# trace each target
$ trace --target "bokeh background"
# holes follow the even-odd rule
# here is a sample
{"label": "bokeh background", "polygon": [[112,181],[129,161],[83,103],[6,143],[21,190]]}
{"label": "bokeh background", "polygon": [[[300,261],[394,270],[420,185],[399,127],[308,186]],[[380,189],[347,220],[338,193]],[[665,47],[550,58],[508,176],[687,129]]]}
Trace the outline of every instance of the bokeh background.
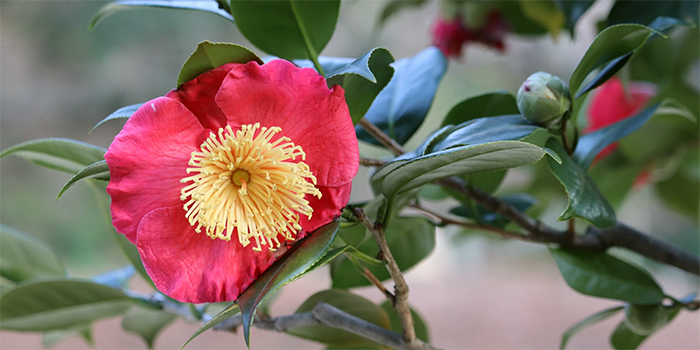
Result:
{"label": "bokeh background", "polygon": [[[106,1],[13,1],[1,0],[0,5],[0,149],[31,139],[47,137],[66,137],[107,147],[124,122],[108,122],[89,134],[93,126],[116,109],[163,95],[175,86],[179,68],[200,41],[227,41],[245,45],[264,55],[245,40],[233,24],[212,14],[173,10],[137,10],[120,13],[104,20],[92,33],[86,29],[89,19]],[[454,230],[438,230],[436,250],[425,261],[407,273],[411,303],[427,321],[434,346],[452,349],[498,349],[557,348],[562,332],[581,319],[617,302],[583,296],[568,288],[545,247]],[[56,250],[74,276],[89,277],[128,264],[113,239],[104,205],[109,201],[100,187],[81,183],[70,189],[58,202],[54,198],[70,176],[31,164],[11,156],[0,162],[0,222],[40,238]],[[564,32],[554,40],[549,37],[508,37],[504,55],[480,46],[469,46],[461,59],[451,61],[427,120],[407,146],[411,149],[440,124],[441,118],[459,101],[477,94],[497,90],[515,93],[523,80],[534,71],[545,70],[567,80],[595,35],[595,22],[606,14],[611,4],[600,0],[578,24],[575,42]],[[381,27],[375,25],[384,5],[383,1],[351,0],[342,2],[340,17],[334,36],[322,55],[356,58],[378,45],[388,48],[397,59],[413,55],[430,45],[430,28],[440,12],[436,2],[398,14]],[[672,212],[657,200],[651,187],[635,188],[618,213],[621,221],[694,252],[700,251],[698,225]],[[700,349],[700,314],[683,312],[675,321],[642,344],[643,349]],[[272,310],[275,315],[290,314],[310,295],[331,285],[326,267],[286,287]],[[95,349],[138,349],[146,346],[139,338],[120,329],[118,318],[95,323]],[[699,278],[629,255],[631,259],[649,268],[669,294],[679,297],[699,289]],[[277,333],[253,330],[251,346],[255,349],[324,348],[320,345]],[[621,317],[617,317],[582,331],[571,340],[570,348],[609,348],[607,339]],[[246,348],[241,334],[208,332],[191,343],[188,348]],[[156,349],[178,348],[199,326],[179,321],[165,329],[156,342]],[[0,349],[34,349],[43,346],[40,334],[0,332]],[[501,192],[519,182],[528,181],[526,168],[511,173]],[[364,170],[359,174],[352,200],[367,198]],[[70,338],[54,346],[61,349],[89,348],[80,338]],[[376,303],[382,301],[382,294],[368,286],[355,291]],[[374,157],[389,155],[376,147],[361,145],[361,154]],[[698,87],[697,68],[689,79]],[[553,222],[565,203],[548,217]],[[144,285],[136,276],[135,286]]]}

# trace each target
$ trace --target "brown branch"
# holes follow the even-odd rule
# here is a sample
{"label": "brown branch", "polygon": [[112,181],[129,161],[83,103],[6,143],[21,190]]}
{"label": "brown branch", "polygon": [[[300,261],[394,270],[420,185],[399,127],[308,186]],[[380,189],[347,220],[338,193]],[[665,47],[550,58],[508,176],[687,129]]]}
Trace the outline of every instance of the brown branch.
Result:
{"label": "brown branch", "polygon": [[375,276],[365,267],[363,274],[367,279],[385,295],[388,300],[392,302],[392,306],[395,303],[396,299],[395,295],[386,289],[379,279]]}
{"label": "brown branch", "polygon": [[407,152],[403,147],[394,140],[388,136],[380,129],[376,126],[364,118],[360,120],[358,125],[362,126],[367,132],[383,145],[397,155],[403,154]]}
{"label": "brown branch", "polygon": [[393,305],[397,312],[401,321],[403,332],[403,340],[410,346],[416,341],[416,337],[414,327],[414,323],[408,303],[408,297],[409,289],[401,272],[388,247],[382,228],[377,225],[369,219],[361,208],[353,208],[354,215],[371,231],[382,254],[382,259],[387,262],[387,268],[395,284],[395,299]]}
{"label": "brown branch", "polygon": [[369,167],[378,167],[382,166],[387,163],[386,161],[378,159],[360,157],[360,165],[361,165]]}

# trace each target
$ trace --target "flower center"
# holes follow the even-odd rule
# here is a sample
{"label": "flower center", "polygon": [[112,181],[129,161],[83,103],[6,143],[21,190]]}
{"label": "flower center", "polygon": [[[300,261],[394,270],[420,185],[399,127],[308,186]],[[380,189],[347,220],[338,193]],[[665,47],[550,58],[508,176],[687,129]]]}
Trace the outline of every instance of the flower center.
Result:
{"label": "flower center", "polygon": [[277,235],[282,235],[285,240],[293,240],[301,227],[299,223],[300,214],[311,218],[313,211],[305,197],[306,193],[321,198],[321,192],[315,187],[316,179],[304,162],[295,160],[299,157],[305,159],[305,152],[286,137],[279,137],[273,141],[274,136],[282,129],[278,127],[262,127],[257,123],[253,125],[242,125],[240,130],[234,133],[230,126],[218,129],[218,134],[211,133],[201,146],[201,151],[192,152],[187,173],[195,174],[181,179],[182,183],[190,183],[181,190],[181,200],[186,202],[184,206],[189,223],[200,233],[203,226],[208,236],[229,241],[235,229],[240,243],[246,247],[254,237],[256,244],[255,251],[262,251],[261,245],[267,245],[272,251],[281,245]]}

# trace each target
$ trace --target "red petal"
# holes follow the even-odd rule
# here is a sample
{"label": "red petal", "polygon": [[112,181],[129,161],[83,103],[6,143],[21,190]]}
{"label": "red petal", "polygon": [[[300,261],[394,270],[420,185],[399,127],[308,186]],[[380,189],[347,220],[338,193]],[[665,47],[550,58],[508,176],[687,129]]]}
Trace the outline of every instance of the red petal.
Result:
{"label": "red petal", "polygon": [[638,113],[656,92],[655,86],[651,84],[639,82],[630,82],[629,87],[629,91],[626,91],[620,79],[615,76],[597,89],[592,99],[588,110],[589,124],[587,131],[591,132],[615,123]]}
{"label": "red petal", "polygon": [[107,190],[112,199],[111,210],[114,225],[117,231],[125,235],[131,242],[135,241],[138,224],[147,213],[155,209],[184,204],[180,201],[181,179],[187,176],[186,169],[191,153],[196,150],[207,135],[195,117],[181,104],[175,100],[162,97],[146,103],[128,120],[123,129],[115,139],[105,155],[110,171],[110,180]]}
{"label": "red petal", "polygon": [[218,239],[211,239],[204,232],[196,233],[185,217],[185,213],[180,205],[169,208],[160,208],[152,211],[145,216],[138,228],[137,245],[146,269],[158,289],[169,296],[182,302],[199,303],[233,301],[266,269],[275,261],[275,254],[265,248],[260,252],[253,252],[254,242],[245,247],[238,243],[235,238],[228,242]]}
{"label": "red petal", "polygon": [[329,90],[324,79],[315,71],[309,68],[301,69],[284,60],[274,60],[262,66],[254,62],[243,65],[236,65],[229,72],[216,97],[216,102],[228,118],[228,123],[235,131],[240,125],[258,123],[266,127],[279,126],[283,130],[277,135],[290,137],[296,145],[300,145],[306,154],[305,162],[317,178],[319,186],[338,186],[348,183],[356,175],[359,165],[359,153],[353,125],[344,98],[344,92],[341,87],[335,86]]}
{"label": "red petal", "polygon": [[229,70],[233,68],[234,64],[228,64],[208,71],[181,86],[176,90],[170,92],[165,96],[178,100],[189,110],[190,110],[205,128],[215,131],[226,125],[226,117],[215,102],[214,98]]}
{"label": "red petal", "polygon": [[309,221],[308,217],[302,216],[299,223],[302,227],[303,231],[297,236],[297,240],[303,238],[308,232],[312,232],[340,216],[342,210],[348,202],[352,188],[352,183],[337,187],[318,187],[322,194],[320,199],[310,195],[305,196],[313,210],[312,218]]}

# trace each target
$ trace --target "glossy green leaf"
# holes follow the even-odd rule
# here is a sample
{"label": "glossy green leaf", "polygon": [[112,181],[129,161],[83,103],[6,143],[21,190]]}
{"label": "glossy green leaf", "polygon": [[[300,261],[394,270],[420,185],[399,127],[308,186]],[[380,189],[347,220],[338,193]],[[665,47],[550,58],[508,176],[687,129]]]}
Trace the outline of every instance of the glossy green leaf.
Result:
{"label": "glossy green leaf", "polygon": [[89,134],[93,131],[99,126],[109,121],[119,119],[127,119],[131,117],[144,103],[138,103],[140,104],[135,104],[127,106],[120,108],[95,125],[90,131]]}
{"label": "glossy green leaf", "polygon": [[157,310],[153,310],[138,308],[133,308],[123,316],[121,323],[122,328],[127,331],[139,335],[146,343],[149,349],[153,349],[155,337],[165,327],[176,319],[176,315]]}
{"label": "glossy green leaf", "polygon": [[510,115],[519,114],[519,110],[516,103],[515,97],[507,92],[503,91],[499,91],[480,95],[468,98],[453,107],[444,118],[441,126],[451,125],[457,125],[478,118],[505,115]]}
{"label": "glossy green leaf", "polygon": [[377,96],[387,85],[391,79],[394,73],[394,68],[389,65],[394,62],[394,58],[388,50],[384,48],[375,48],[361,57],[347,65],[339,69],[328,74],[326,77],[329,86],[336,85],[342,86],[345,91],[345,97],[354,125],[356,125],[365,115]]}
{"label": "glossy green leaf", "polygon": [[336,0],[322,1],[276,0],[272,1],[232,1],[230,5],[233,16],[240,31],[249,41],[262,50],[270,54],[286,59],[310,59],[314,62],[329,41],[335,29],[339,11],[340,1]]}
{"label": "glossy green leaf", "polygon": [[567,220],[575,217],[579,217],[587,220],[597,227],[602,228],[610,227],[616,223],[616,218],[614,210],[597,187],[584,170],[575,163],[572,159],[568,157],[564,148],[557,140],[552,138],[547,141],[546,146],[561,156],[562,163],[560,164],[552,159],[547,159],[547,162],[552,172],[564,187],[568,198],[568,203],[566,208],[559,218],[560,221]]}
{"label": "glossy green leaf", "polygon": [[86,143],[74,140],[62,138],[44,138],[24,142],[13,146],[4,150],[0,153],[0,158],[9,155],[14,155],[41,166],[56,170],[74,174],[83,169],[84,167],[104,159],[104,155],[106,149]]}
{"label": "glossy green leaf", "polygon": [[93,282],[111,287],[116,289],[127,288],[128,286],[128,282],[133,276],[135,272],[135,268],[131,265],[128,265],[121,268],[109,271],[93,277],[92,280]]}
{"label": "glossy green leaf", "polygon": [[[435,227],[429,220],[419,217],[396,217],[391,220],[391,224],[386,227],[385,236],[389,248],[401,271],[405,271],[416,265],[431,253],[435,245]],[[345,257],[341,257],[331,262],[331,275],[333,282],[332,287],[345,289],[359,286],[370,285],[369,281],[353,267],[352,263]],[[372,236],[356,248],[365,255],[371,257],[376,257],[379,252],[376,242]],[[385,266],[367,265],[365,267],[381,281],[389,279],[390,276]]]}
{"label": "glossy green leaf", "polygon": [[586,93],[598,87],[607,81],[620,71],[630,60],[633,55],[633,51],[613,59],[600,69],[598,71],[593,78],[589,80],[585,86],[579,89],[574,98],[578,99]]}
{"label": "glossy green leaf", "polygon": [[339,228],[338,222],[334,221],[318,229],[296,244],[258,277],[240,296],[237,301],[242,313],[244,337],[248,346],[250,343],[250,330],[256,309],[265,298],[283,286],[303,276],[306,271],[327,254]]}
{"label": "glossy green leaf", "polygon": [[179,86],[212,69],[228,63],[239,63],[244,64],[253,61],[263,65],[262,60],[250,50],[240,45],[228,43],[214,43],[207,41],[203,41],[198,44],[197,48],[189,57],[182,67],[178,77],[177,85]]}
{"label": "glossy green leaf", "polygon": [[572,39],[574,36],[574,30],[576,25],[578,21],[581,17],[590,7],[596,0],[555,0],[555,4],[559,9],[565,16],[565,25],[566,29],[570,32]]}
{"label": "glossy green leaf", "polygon": [[[420,315],[412,308],[410,308],[411,314],[414,321],[414,328],[417,338],[427,343],[431,342],[430,341],[429,334],[427,326]],[[399,334],[402,334],[402,327],[400,319],[398,314],[392,305],[389,301],[384,301],[380,306],[388,315],[391,321],[391,330]]]}
{"label": "glossy green leaf", "polygon": [[93,29],[103,20],[109,16],[122,11],[143,8],[158,8],[188,10],[200,10],[216,14],[228,20],[233,21],[233,17],[226,11],[220,8],[218,3],[213,0],[119,0],[110,3],[102,7],[91,20],[88,26],[89,31]]}
{"label": "glossy green leaf", "polygon": [[83,324],[99,319],[115,316],[123,313],[133,305],[133,301],[120,290],[91,282],[71,279],[61,280],[43,281],[21,285],[5,294],[0,299],[0,327],[5,330],[24,331],[43,331],[59,329],[64,329]]}
{"label": "glossy green leaf", "polygon": [[503,141],[474,145],[470,145],[452,148],[410,160],[388,173],[382,180],[382,191],[386,197],[391,199],[398,194],[418,187],[426,183],[449,176],[502,170],[531,164],[542,158],[546,153],[544,149],[528,143],[517,141]]}
{"label": "glossy green leaf", "polygon": [[108,182],[110,178],[109,168],[105,160],[101,160],[87,166],[74,175],[61,189],[58,194],[56,199],[58,200],[66,190],[73,186],[76,183],[82,180],[90,179],[104,182]]}
{"label": "glossy green leaf", "polygon": [[14,282],[20,282],[34,278],[49,276],[63,276],[67,275],[67,271],[59,258],[47,244],[32,236],[10,227],[0,224],[0,276]]}
{"label": "glossy green leaf", "polygon": [[665,297],[662,289],[652,277],[643,269],[605,253],[566,250],[562,249],[549,249],[553,256],[566,282],[575,290],[583,294],[600,297],[626,301],[631,303],[644,305],[660,303]]}
{"label": "glossy green leaf", "polygon": [[499,116],[479,118],[471,120],[455,126],[453,129],[438,142],[433,142],[430,152],[436,152],[462,146],[473,145],[499,141],[521,140],[538,130],[543,130],[543,128],[533,123],[520,115],[505,115]]}
{"label": "glossy green leaf", "polygon": [[[389,317],[385,311],[367,299],[344,290],[336,289],[331,289],[316,293],[310,297],[297,309],[295,313],[299,313],[310,312],[320,301],[328,304],[359,318],[387,329],[391,328],[391,322]],[[377,344],[359,336],[346,331],[324,325],[316,325],[314,326],[291,328],[286,332],[295,336],[327,344],[340,345],[377,345]]]}
{"label": "glossy green leaf", "polygon": [[[393,64],[394,70],[393,78],[377,96],[364,117],[371,122],[400,144],[404,144],[419,128],[426,116],[432,104],[440,82],[447,68],[447,61],[443,54],[436,47],[429,47],[412,57],[399,60]],[[381,145],[361,127],[357,125],[356,130],[359,139],[372,144]]]}
{"label": "glossy green leaf", "polygon": [[180,348],[180,350],[184,349],[186,345],[199,335],[215,326],[220,323],[234,316],[240,312],[238,304],[234,303],[225,308],[220,312],[209,320],[186,340]]}
{"label": "glossy green leaf", "polygon": [[565,16],[559,9],[553,0],[540,0],[536,1],[519,1],[523,14],[534,22],[547,29],[550,35],[554,37],[558,35],[560,29],[564,26],[565,20]]}
{"label": "glossy green leaf", "polygon": [[609,308],[601,311],[586,318],[580,321],[565,331],[562,336],[559,348],[561,350],[565,349],[568,342],[571,337],[583,329],[587,327],[603,321],[613,316],[623,309],[622,305],[617,307]]}
{"label": "glossy green leaf", "polygon": [[657,104],[644,110],[633,117],[627,118],[609,126],[588,134],[582,135],[572,156],[572,160],[583,169],[589,168],[596,156],[604,149],[611,144],[631,134],[645,124],[655,113],[659,105]]}

